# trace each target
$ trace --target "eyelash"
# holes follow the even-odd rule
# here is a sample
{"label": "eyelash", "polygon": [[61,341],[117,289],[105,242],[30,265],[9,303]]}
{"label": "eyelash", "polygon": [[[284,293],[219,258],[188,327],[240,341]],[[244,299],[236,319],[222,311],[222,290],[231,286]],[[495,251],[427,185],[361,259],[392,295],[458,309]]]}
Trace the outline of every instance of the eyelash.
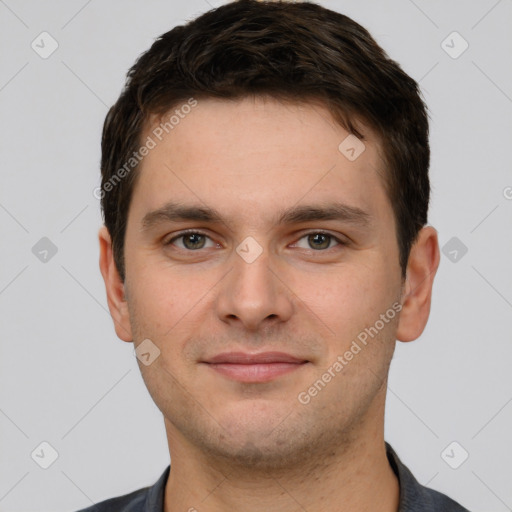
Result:
{"label": "eyelash", "polygon": [[[310,235],[319,234],[328,236],[332,240],[334,240],[339,244],[333,247],[329,247],[326,249],[307,249],[315,253],[326,252],[336,247],[341,247],[346,246],[350,243],[339,238],[328,232],[320,230],[316,231],[311,231],[303,234],[298,240],[300,240]],[[194,230],[192,229],[183,231],[173,237],[164,243],[164,246],[168,246],[173,244],[173,242],[187,235],[194,234],[200,235],[205,237],[211,239],[207,234],[199,230]],[[178,247],[178,249],[183,251],[192,253],[201,251],[203,249],[183,249]]]}

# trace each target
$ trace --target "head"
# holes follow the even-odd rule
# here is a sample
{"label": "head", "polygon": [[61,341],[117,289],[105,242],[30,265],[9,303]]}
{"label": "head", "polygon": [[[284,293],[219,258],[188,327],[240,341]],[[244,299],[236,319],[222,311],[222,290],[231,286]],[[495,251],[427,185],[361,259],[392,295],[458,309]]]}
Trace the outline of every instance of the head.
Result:
{"label": "head", "polygon": [[[211,11],[160,36],[130,69],[124,91],[105,119],[102,142],[102,186],[100,194],[105,223],[100,233],[102,272],[106,282],[109,304],[119,337],[138,346],[147,338],[161,353],[150,365],[139,364],[149,390],[165,417],[169,435],[217,456],[276,465],[307,449],[319,451],[343,433],[348,439],[360,423],[371,429],[382,421],[386,379],[396,340],[409,341],[420,336],[428,317],[432,282],[439,260],[436,232],[426,226],[429,196],[429,153],[427,112],[415,81],[384,53],[365,29],[347,17],[311,3],[283,3],[240,0]],[[280,350],[305,362],[299,368],[268,382],[239,382],[212,370],[211,358],[225,351],[259,352]],[[298,396],[323,377],[324,387]],[[351,350],[350,360],[338,358]]]}

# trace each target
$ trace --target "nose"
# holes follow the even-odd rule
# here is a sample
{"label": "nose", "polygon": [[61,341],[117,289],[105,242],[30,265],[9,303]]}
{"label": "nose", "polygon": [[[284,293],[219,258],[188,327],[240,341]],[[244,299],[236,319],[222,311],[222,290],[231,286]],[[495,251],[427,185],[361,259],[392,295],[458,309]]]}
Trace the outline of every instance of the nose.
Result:
{"label": "nose", "polygon": [[292,292],[286,285],[277,268],[273,268],[268,251],[264,250],[253,262],[246,261],[237,253],[233,253],[232,261],[233,265],[232,269],[221,282],[216,304],[217,314],[221,321],[242,327],[251,331],[257,331],[265,328],[271,324],[276,324],[287,321],[293,314]]}

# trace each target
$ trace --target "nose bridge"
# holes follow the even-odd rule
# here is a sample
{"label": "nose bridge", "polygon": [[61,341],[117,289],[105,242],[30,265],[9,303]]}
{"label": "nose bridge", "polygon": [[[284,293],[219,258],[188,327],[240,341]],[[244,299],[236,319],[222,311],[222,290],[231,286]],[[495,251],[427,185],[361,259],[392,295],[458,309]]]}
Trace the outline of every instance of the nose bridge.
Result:
{"label": "nose bridge", "polygon": [[223,281],[219,294],[218,303],[218,316],[225,321],[233,321],[237,319],[249,329],[257,329],[262,322],[285,320],[289,318],[292,312],[292,306],[289,295],[283,285],[271,269],[271,259],[268,249],[264,248],[249,236],[237,248],[232,257],[232,269]]}

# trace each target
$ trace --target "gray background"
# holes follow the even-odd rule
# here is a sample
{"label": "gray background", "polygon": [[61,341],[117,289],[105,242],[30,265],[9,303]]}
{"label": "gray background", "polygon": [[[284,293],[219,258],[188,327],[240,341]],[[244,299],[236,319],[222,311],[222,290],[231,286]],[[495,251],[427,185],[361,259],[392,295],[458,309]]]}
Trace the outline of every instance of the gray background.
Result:
{"label": "gray background", "polygon": [[[69,511],[154,483],[169,461],[162,417],[145,388],[130,344],[118,341],[113,328],[98,267],[97,231],[101,222],[99,203],[92,190],[99,185],[100,133],[105,114],[120,92],[129,66],[162,33],[219,3],[212,0],[168,1],[75,0],[71,1],[0,0],[0,104],[2,159],[0,198],[1,254],[0,277],[1,353],[0,367],[0,512]],[[447,493],[473,511],[512,511],[512,379],[511,375],[512,257],[512,66],[512,0],[446,1],[407,0],[365,1],[332,0],[319,3],[350,16],[370,30],[379,43],[419,83],[431,112],[432,192],[430,223],[438,229],[441,248],[456,236],[444,252],[435,285],[430,322],[420,340],[407,344],[398,343],[390,377],[386,421],[386,437],[420,482]],[[30,455],[45,440],[58,452],[58,459],[47,469],[42,469]],[[47,30],[60,47],[44,60],[30,45]],[[41,246],[33,247],[45,236],[58,248],[41,262]],[[464,42],[456,36],[441,44],[455,30],[470,44],[468,50],[456,57]],[[448,466],[460,464],[465,449],[470,457],[456,469]],[[469,249],[463,256],[460,243]]]}

